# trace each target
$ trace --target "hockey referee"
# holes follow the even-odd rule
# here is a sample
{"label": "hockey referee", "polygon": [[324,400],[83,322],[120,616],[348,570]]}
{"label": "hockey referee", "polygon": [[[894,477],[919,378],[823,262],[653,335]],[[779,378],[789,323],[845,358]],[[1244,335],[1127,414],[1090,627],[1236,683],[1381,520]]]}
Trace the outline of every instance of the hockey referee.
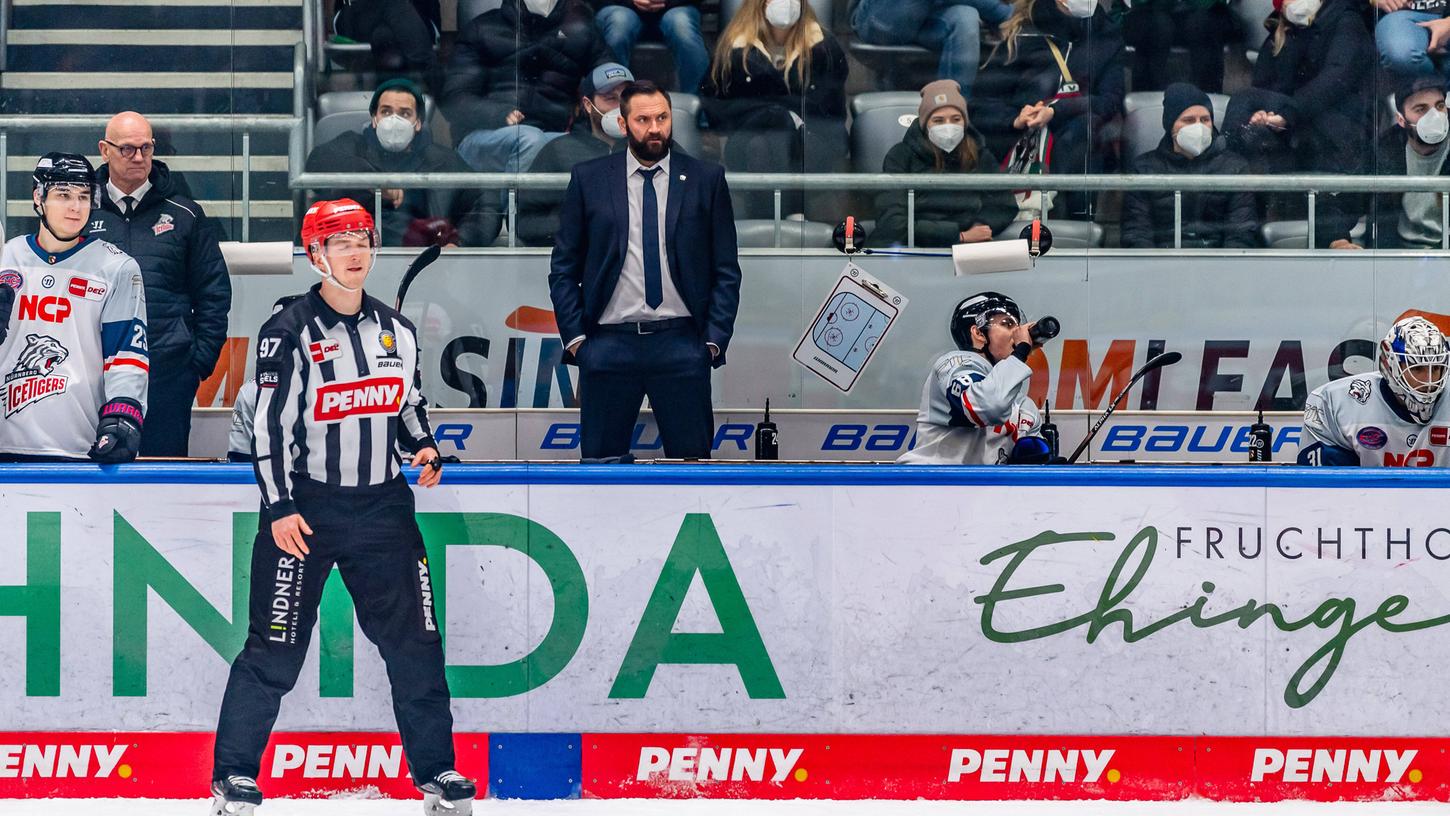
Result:
{"label": "hockey referee", "polygon": [[425,795],[426,813],[469,814],[476,786],[454,770],[453,727],[441,639],[434,616],[428,562],[398,447],[413,453],[412,465],[423,467],[417,483],[428,488],[439,483],[441,465],[419,385],[418,346],[414,326],[398,312],[364,293],[362,286],[373,265],[378,238],[371,215],[355,201],[344,199],[316,203],[306,212],[300,234],[311,263],[324,280],[266,321],[259,335],[253,453],[264,509],[252,556],[249,630],[245,645],[233,663],[219,715],[213,767],[213,814],[247,814],[263,800],[255,778],[283,696],[293,687],[303,664],[323,587],[334,563],[339,568],[365,635],[376,645],[387,668],[402,745],[415,783]]}

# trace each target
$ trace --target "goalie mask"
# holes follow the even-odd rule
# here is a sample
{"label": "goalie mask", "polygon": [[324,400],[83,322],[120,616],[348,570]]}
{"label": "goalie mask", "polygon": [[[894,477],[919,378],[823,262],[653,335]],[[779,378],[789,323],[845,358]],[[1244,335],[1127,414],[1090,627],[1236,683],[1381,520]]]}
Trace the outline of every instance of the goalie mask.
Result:
{"label": "goalie mask", "polygon": [[1379,368],[1389,389],[1405,410],[1420,424],[1427,424],[1432,417],[1438,400],[1444,389],[1450,364],[1450,348],[1444,335],[1434,324],[1422,317],[1415,316],[1402,319],[1394,324],[1379,345]]}
{"label": "goalie mask", "polygon": [[[33,209],[46,229],[59,241],[68,242],[80,237],[85,232],[85,227],[72,235],[63,235],[57,231],[47,213],[47,200],[52,189],[63,189],[75,193],[83,193],[89,196],[89,207],[94,210],[99,200],[99,191],[94,168],[85,156],[77,154],[50,152],[40,158],[33,172],[33,190],[39,201],[33,201]],[[90,220],[87,213],[86,224]]]}
{"label": "goalie mask", "polygon": [[976,326],[985,335],[991,318],[999,314],[1008,314],[1020,324],[1023,320],[1023,314],[1015,301],[1003,294],[988,291],[969,296],[958,303],[954,310],[950,328],[952,337],[960,350],[975,350],[972,342],[971,331],[972,326]]}

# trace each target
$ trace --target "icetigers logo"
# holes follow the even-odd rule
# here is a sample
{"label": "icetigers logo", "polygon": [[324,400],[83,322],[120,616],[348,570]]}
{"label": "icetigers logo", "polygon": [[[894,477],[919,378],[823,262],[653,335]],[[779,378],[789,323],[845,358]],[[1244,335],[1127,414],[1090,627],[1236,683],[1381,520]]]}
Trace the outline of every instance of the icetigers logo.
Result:
{"label": "icetigers logo", "polygon": [[27,334],[25,346],[17,359],[15,368],[5,376],[5,415],[9,417],[43,399],[67,391],[68,377],[54,373],[58,366],[68,358],[69,352],[58,340],[47,335]]}
{"label": "icetigers logo", "polygon": [[1364,379],[1356,379],[1351,382],[1348,393],[1354,399],[1361,404],[1366,404],[1371,396],[1371,385],[1369,381]]}

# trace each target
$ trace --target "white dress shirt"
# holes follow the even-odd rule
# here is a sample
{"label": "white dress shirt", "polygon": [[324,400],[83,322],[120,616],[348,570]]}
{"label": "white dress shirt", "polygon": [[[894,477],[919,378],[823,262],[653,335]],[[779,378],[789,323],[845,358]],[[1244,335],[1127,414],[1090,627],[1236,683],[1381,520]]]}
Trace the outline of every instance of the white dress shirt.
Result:
{"label": "white dress shirt", "polygon": [[652,309],[645,303],[645,278],[642,245],[642,211],[645,179],[637,171],[643,167],[632,152],[626,151],[626,180],[629,218],[626,255],[617,284],[600,318],[600,324],[652,321],[691,316],[671,278],[666,239],[666,216],[670,178],[670,158],[669,153],[654,166],[660,169],[652,178],[657,199],[657,211],[662,300],[658,308]]}
{"label": "white dress shirt", "polygon": [[123,215],[127,212],[123,198],[129,195],[135,200],[133,207],[138,205],[153,185],[147,178],[134,192],[124,194],[111,180],[107,181],[107,192],[110,199],[121,211]]}

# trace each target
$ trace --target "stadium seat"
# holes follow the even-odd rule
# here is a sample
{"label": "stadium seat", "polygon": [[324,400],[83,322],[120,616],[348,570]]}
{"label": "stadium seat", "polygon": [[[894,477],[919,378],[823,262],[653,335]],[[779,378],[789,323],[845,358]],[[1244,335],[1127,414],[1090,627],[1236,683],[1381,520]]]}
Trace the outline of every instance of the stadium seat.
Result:
{"label": "stadium seat", "polygon": [[[1129,162],[1136,157],[1157,147],[1164,134],[1162,125],[1163,105],[1163,92],[1136,92],[1127,94],[1124,100],[1125,118],[1124,127],[1125,161]],[[1223,94],[1209,94],[1213,106],[1216,125],[1222,123],[1230,97]]]}
{"label": "stadium seat", "polygon": [[852,171],[860,173],[881,173],[884,157],[892,147],[901,141],[907,129],[917,119],[917,100],[908,105],[900,105],[876,107],[854,115],[850,135]]}
{"label": "stadium seat", "polygon": [[477,17],[491,10],[498,8],[502,5],[502,0],[458,0],[457,7],[457,23],[460,28]]}
{"label": "stadium seat", "polygon": [[693,94],[670,92],[673,136],[675,141],[685,153],[697,157],[701,157],[702,143],[698,126],[699,115],[703,106],[700,97]]}
{"label": "stadium seat", "polygon": [[920,91],[879,91],[856,94],[850,101],[850,111],[853,117],[859,116],[867,111],[884,107],[906,107],[914,110],[919,106],[920,98]]}
{"label": "stadium seat", "polygon": [[[1307,220],[1271,221],[1263,224],[1260,231],[1264,246],[1271,249],[1308,249],[1308,236],[1309,232]],[[1366,220],[1362,217],[1350,233],[1350,238],[1362,246],[1366,230]]]}
{"label": "stadium seat", "polygon": [[901,90],[920,87],[936,77],[939,60],[938,53],[920,46],[910,45],[877,45],[861,42],[853,38],[848,47],[850,54],[869,68],[876,81],[876,87],[881,91]]}
{"label": "stadium seat", "polygon": [[314,127],[313,134],[313,147],[323,144],[336,138],[344,132],[360,131],[370,123],[371,119],[366,109],[343,111],[320,117]]}
{"label": "stadium seat", "polygon": [[[372,96],[372,91],[336,91],[319,94],[317,104],[317,114],[319,118],[342,112],[368,111]],[[438,106],[431,95],[425,94],[424,101],[426,110],[427,126],[434,128],[438,114]]]}
{"label": "stadium seat", "polygon": [[1230,6],[1239,23],[1244,35],[1242,42],[1246,52],[1247,59],[1252,63],[1256,61],[1258,50],[1267,37],[1267,31],[1264,26],[1265,19],[1273,12],[1273,0],[1240,0]]}
{"label": "stadium seat", "polygon": [[[780,248],[829,248],[833,246],[832,239],[834,226],[818,222],[793,220],[786,219],[781,222]],[[769,219],[736,221],[738,246],[749,248],[768,248],[777,246],[775,236],[775,222]]]}
{"label": "stadium seat", "polygon": [[[1052,231],[1053,248],[1070,249],[1079,249],[1102,247],[1105,230],[1101,225],[1093,222],[1048,219],[1044,223]],[[1009,240],[1019,238],[1023,229],[1030,225],[1031,221],[1015,221],[993,237],[997,240]]]}

